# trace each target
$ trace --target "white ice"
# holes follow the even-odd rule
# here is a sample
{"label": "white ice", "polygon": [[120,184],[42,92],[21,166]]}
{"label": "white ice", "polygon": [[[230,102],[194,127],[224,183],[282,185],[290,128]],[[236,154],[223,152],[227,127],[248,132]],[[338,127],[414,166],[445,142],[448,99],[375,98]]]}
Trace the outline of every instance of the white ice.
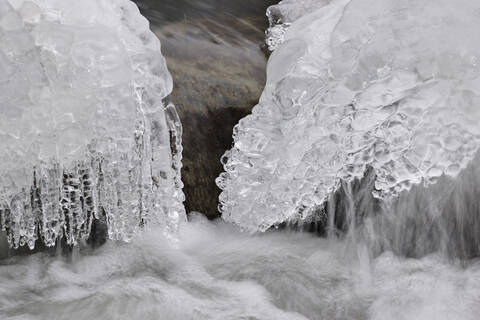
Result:
{"label": "white ice", "polygon": [[88,236],[93,218],[106,219],[110,238],[129,240],[142,224],[159,223],[173,233],[179,221],[184,219],[183,196],[179,170],[181,166],[181,126],[173,106],[165,106],[162,100],[172,91],[172,80],[160,51],[160,42],[150,30],[148,21],[142,16],[134,3],[127,0],[0,0],[0,221],[12,247],[27,245],[32,249],[38,237],[48,246],[52,246],[64,233],[68,244],[74,244]]}
{"label": "white ice", "polygon": [[259,102],[250,115],[241,120],[234,130],[234,146],[223,157],[225,172],[217,180],[222,192],[220,199],[223,218],[251,231],[264,230],[287,221],[306,219],[324,204],[329,194],[339,189],[341,184],[363,176],[368,168],[372,168],[376,177],[373,193],[377,198],[390,199],[413,185],[434,183],[443,175],[454,177],[474,158],[480,143],[480,78],[479,67],[480,47],[474,32],[480,28],[480,3],[476,1],[420,0],[351,0],[305,1],[284,1],[269,10],[271,23],[287,23],[284,34],[272,40],[274,50],[268,64],[266,87]]}

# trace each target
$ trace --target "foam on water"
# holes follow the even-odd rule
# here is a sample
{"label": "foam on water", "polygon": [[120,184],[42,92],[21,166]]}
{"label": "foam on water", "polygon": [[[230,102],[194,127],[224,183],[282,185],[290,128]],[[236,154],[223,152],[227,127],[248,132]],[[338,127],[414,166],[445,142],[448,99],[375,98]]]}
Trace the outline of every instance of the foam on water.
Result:
{"label": "foam on water", "polygon": [[425,320],[438,319],[474,320],[480,311],[480,264],[473,260],[463,267],[448,263],[435,254],[421,259],[404,259],[387,252],[372,260],[366,259],[361,250],[351,249],[342,242],[336,242],[301,233],[274,232],[252,237],[244,234],[224,223],[213,223],[197,218],[181,231],[180,250],[172,249],[162,237],[160,232],[149,232],[133,243],[121,244],[111,242],[97,251],[79,255],[73,263],[41,253],[26,257],[16,257],[0,263],[0,318],[5,319],[189,319],[353,319]]}

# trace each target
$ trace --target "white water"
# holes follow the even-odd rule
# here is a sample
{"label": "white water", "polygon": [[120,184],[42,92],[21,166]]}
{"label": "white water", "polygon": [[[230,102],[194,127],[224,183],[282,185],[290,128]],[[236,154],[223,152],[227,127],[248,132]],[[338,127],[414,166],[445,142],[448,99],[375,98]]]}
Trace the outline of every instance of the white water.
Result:
{"label": "white water", "polygon": [[181,233],[180,250],[169,247],[158,232],[151,231],[130,244],[111,243],[92,253],[83,253],[76,256],[73,263],[41,253],[25,257],[15,257],[0,263],[0,319],[163,319],[365,319],[437,319],[478,319],[480,308],[480,263],[474,260],[462,267],[442,260],[439,256],[433,255],[418,259],[404,259],[387,252],[371,260],[359,249],[348,248],[341,242],[322,239],[308,234],[283,232],[273,232],[253,237],[239,232],[231,226],[223,223],[214,223],[195,217],[193,222],[183,226]]}

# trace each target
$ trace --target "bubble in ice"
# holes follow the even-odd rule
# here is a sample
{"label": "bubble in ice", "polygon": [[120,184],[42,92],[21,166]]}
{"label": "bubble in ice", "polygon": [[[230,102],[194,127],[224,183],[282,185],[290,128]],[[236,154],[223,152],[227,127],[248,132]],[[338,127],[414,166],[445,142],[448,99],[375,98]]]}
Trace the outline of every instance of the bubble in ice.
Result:
{"label": "bubble in ice", "polygon": [[129,240],[142,225],[150,223],[163,225],[167,234],[172,234],[180,220],[184,219],[182,184],[179,175],[181,164],[181,127],[173,105],[166,106],[162,100],[172,91],[172,80],[160,51],[160,42],[149,29],[149,25],[134,3],[126,0],[36,0],[26,1],[0,0],[0,219],[11,246],[16,248],[27,244],[32,249],[39,238],[47,246],[53,246],[58,238],[64,236],[67,243],[72,245],[89,236],[92,219],[106,219],[110,238]]}
{"label": "bubble in ice", "polygon": [[349,182],[356,178],[362,178],[367,170],[373,170],[375,177],[374,196],[383,199],[391,199],[413,185],[435,183],[442,174],[454,177],[474,159],[480,143],[480,75],[478,61],[480,46],[472,38],[472,31],[480,28],[480,5],[476,2],[462,0],[454,2],[443,0],[397,1],[352,0],[306,1],[284,1],[269,9],[270,25],[288,24],[280,38],[272,41],[274,50],[268,64],[266,86],[258,104],[250,115],[241,120],[234,130],[234,147],[223,156],[225,172],[216,180],[221,189],[220,206],[224,218],[250,230],[263,230],[286,221],[306,219],[325,203],[327,195],[338,189],[342,181]]}

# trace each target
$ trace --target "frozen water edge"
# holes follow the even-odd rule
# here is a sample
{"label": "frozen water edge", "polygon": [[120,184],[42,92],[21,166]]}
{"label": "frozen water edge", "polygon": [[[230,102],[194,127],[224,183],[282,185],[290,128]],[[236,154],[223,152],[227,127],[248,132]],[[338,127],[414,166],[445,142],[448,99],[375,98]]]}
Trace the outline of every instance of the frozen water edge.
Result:
{"label": "frozen water edge", "polygon": [[[267,73],[267,84],[259,102],[250,115],[241,120],[234,130],[234,145],[223,158],[225,172],[216,180],[222,191],[220,198],[223,217],[247,230],[262,231],[285,222],[308,220],[327,202],[329,196],[344,184],[361,178],[371,169],[375,172],[374,197],[388,201],[417,185],[433,186],[443,175],[454,177],[472,161],[480,146],[479,107],[479,67],[477,62],[480,48],[466,36],[480,25],[476,12],[480,9],[479,4],[463,0],[457,4],[427,0],[415,1],[391,1],[351,0],[305,1],[283,1],[269,11],[271,22],[277,20],[290,25],[278,40],[273,39],[277,48],[270,57]],[[427,11],[428,16],[415,16]]]}
{"label": "frozen water edge", "polygon": [[75,245],[89,237],[93,220],[102,220],[108,227],[108,235],[112,239],[129,241],[145,224],[163,224],[166,234],[173,235],[180,222],[185,220],[180,172],[181,164],[181,125],[173,105],[165,105],[162,100],[172,91],[172,80],[160,51],[160,42],[149,29],[148,21],[142,16],[134,3],[127,0],[40,1],[0,1],[0,226],[6,232],[9,245],[15,249],[26,245],[32,250],[38,240],[48,247],[53,247],[62,236],[68,245]]}
{"label": "frozen water edge", "polygon": [[371,261],[359,250],[346,246],[341,242],[328,240],[301,233],[273,232],[253,237],[240,232],[228,224],[209,222],[200,217],[183,227],[180,233],[180,250],[172,249],[157,231],[152,230],[130,244],[109,243],[95,252],[77,257],[74,264],[39,253],[28,257],[15,257],[0,264],[0,318],[5,319],[159,319],[261,319],[284,319],[421,320],[439,319],[474,320],[480,310],[478,303],[480,292],[480,263],[471,260],[465,267],[455,266],[434,255],[419,259],[402,259],[387,252]]}

